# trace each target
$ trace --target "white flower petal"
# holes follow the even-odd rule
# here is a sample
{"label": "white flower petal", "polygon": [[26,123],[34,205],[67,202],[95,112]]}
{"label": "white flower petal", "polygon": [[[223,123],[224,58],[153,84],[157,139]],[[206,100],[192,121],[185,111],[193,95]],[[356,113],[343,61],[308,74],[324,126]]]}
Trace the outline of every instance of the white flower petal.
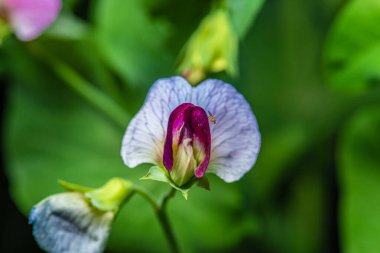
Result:
{"label": "white flower petal", "polygon": [[251,110],[249,105],[242,95],[237,92],[235,88],[228,84],[218,80],[209,79],[198,85],[193,91],[192,98],[192,102],[212,113],[216,120],[216,124],[210,124],[211,134],[211,159],[207,172],[214,173],[227,182],[231,182],[239,180],[243,175],[251,169],[255,162],[260,148],[261,138],[256,119]]}
{"label": "white flower petal", "polygon": [[149,92],[142,108],[131,121],[123,138],[121,154],[124,161],[127,166],[132,168],[143,163],[150,163],[160,165],[162,158],[163,150],[169,115],[180,104],[190,101],[191,97],[191,91],[192,87],[182,77],[173,77],[158,80],[153,85]]}
{"label": "white flower petal", "polygon": [[103,212],[93,209],[85,199],[83,193],[71,192],[69,193],[64,193],[51,196],[42,201],[33,208],[30,215],[30,223],[33,224],[33,234],[37,242],[41,248],[48,252],[57,253],[67,252],[88,253],[97,253],[103,252],[110,230],[110,226],[115,214],[111,211]]}

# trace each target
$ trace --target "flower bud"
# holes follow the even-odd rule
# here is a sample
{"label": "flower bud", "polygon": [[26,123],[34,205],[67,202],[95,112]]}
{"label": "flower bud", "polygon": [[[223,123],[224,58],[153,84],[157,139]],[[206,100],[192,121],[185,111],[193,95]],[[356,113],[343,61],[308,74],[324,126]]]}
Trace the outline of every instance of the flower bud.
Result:
{"label": "flower bud", "polygon": [[184,103],[174,109],[169,118],[166,138],[165,140],[163,158],[163,163],[170,175],[171,179],[176,185],[180,187],[186,184],[193,178],[202,178],[207,168],[210,159],[211,137],[207,113],[202,108],[189,103]]}
{"label": "flower bud", "polygon": [[61,193],[49,196],[34,206],[30,213],[29,221],[33,226],[33,234],[39,246],[47,252],[79,252],[98,253],[103,252],[110,232],[112,222],[121,206],[133,193],[132,182],[119,178],[113,178],[107,182],[104,186],[95,189],[62,181],[60,181],[61,186],[72,192]]}
{"label": "flower bud", "polygon": [[233,30],[227,8],[219,7],[206,16],[197,29],[193,34],[186,45],[179,68],[180,73],[191,83],[195,84],[204,79],[207,72],[215,73],[217,72],[226,71],[231,75],[236,75],[236,66],[238,46],[238,40],[237,36]]}

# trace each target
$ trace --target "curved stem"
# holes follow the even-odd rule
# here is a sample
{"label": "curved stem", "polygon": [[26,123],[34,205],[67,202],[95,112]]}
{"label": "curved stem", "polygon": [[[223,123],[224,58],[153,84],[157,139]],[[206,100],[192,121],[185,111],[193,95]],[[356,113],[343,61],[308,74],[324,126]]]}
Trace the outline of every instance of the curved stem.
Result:
{"label": "curved stem", "polygon": [[162,227],[164,231],[166,236],[172,252],[175,253],[181,252],[179,250],[179,249],[174,233],[164,209],[163,209],[157,213],[157,215],[160,221]]}
{"label": "curved stem", "polygon": [[60,75],[69,85],[69,86],[99,109],[105,113],[123,128],[126,126],[128,117],[126,117],[127,113],[122,109],[112,100],[103,93],[91,85],[68,66],[61,62],[56,61],[54,65],[52,66],[56,73]]}
{"label": "curved stem", "polygon": [[140,195],[149,202],[155,211],[156,212],[158,212],[159,206],[156,201],[154,197],[151,193],[148,192],[144,189],[140,187],[135,185],[133,188],[135,192],[136,193]]}
{"label": "curved stem", "polygon": [[150,193],[139,187],[135,186],[135,192],[139,194],[144,198],[151,204],[154,209],[158,219],[164,232],[169,244],[170,248],[173,253],[180,253],[179,249],[178,244],[176,239],[171,225],[167,215],[166,212],[166,208],[168,200],[175,195],[176,189],[172,188],[157,201],[155,199]]}

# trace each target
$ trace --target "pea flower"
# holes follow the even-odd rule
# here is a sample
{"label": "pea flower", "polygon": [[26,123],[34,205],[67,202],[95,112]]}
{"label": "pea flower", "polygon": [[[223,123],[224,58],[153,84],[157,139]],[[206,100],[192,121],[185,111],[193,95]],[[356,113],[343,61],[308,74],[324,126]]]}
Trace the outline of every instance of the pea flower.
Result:
{"label": "pea flower", "polygon": [[2,25],[9,24],[16,35],[20,40],[25,41],[33,40],[41,34],[56,18],[61,8],[61,0],[0,0],[0,20],[2,21]]}
{"label": "pea flower", "polygon": [[122,144],[121,155],[126,165],[132,168],[143,163],[150,163],[155,165],[145,178],[153,179],[170,183],[174,188],[187,189],[195,182],[202,179],[206,172],[214,173],[226,182],[233,182],[239,180],[255,163],[260,147],[261,138],[255,117],[251,110],[249,105],[242,95],[231,85],[218,80],[210,79],[203,82],[194,88],[183,77],[172,77],[156,81],[150,90],[143,106],[137,114],[131,121],[126,131]]}
{"label": "pea flower", "polygon": [[33,234],[39,246],[45,251],[55,253],[67,252],[90,253],[98,253],[103,252],[109,235],[112,223],[120,207],[133,193],[132,183],[119,178],[110,179],[103,187],[93,189],[61,181],[61,185],[72,192],[61,193],[49,196],[33,207],[30,213],[29,221],[33,226]]}

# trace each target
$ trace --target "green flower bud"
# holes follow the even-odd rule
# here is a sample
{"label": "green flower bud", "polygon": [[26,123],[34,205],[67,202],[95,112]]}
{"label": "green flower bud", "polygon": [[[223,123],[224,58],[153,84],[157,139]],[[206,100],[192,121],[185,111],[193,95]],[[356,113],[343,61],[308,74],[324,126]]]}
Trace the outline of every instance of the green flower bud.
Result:
{"label": "green flower bud", "polygon": [[237,62],[238,42],[238,38],[234,31],[231,23],[229,14],[226,8],[220,7],[215,9],[209,14],[207,15],[193,34],[186,45],[179,68],[180,73],[193,84],[197,83],[205,78],[207,72],[213,73],[225,71],[231,75],[235,75],[237,71],[236,62]]}

